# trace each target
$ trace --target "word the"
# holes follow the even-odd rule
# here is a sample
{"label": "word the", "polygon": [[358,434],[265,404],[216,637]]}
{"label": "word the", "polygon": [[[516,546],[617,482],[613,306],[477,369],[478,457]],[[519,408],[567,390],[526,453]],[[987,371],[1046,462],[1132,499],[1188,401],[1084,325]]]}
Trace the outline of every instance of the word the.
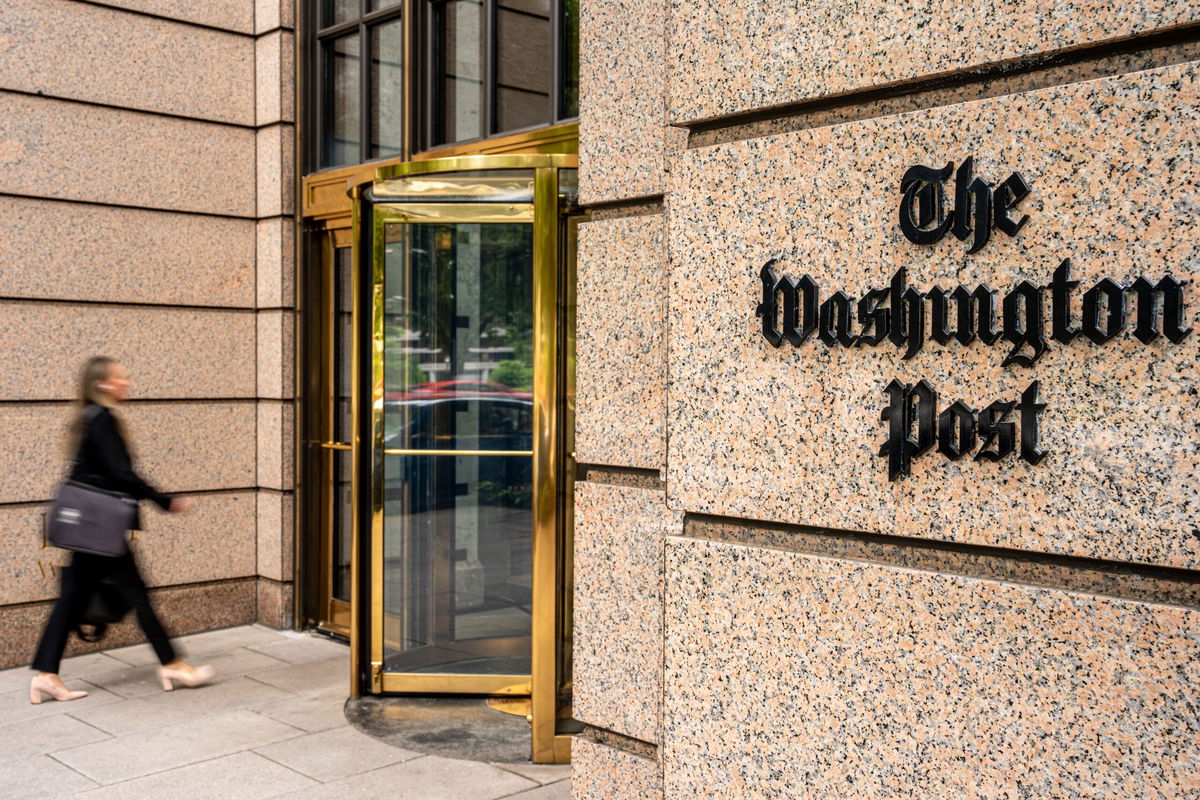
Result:
{"label": "word the", "polygon": [[[989,346],[1002,339],[1013,345],[1001,365],[1031,366],[1045,353],[1050,339],[1066,345],[1081,335],[1099,346],[1119,335],[1126,327],[1126,294],[1134,294],[1137,306],[1134,336],[1145,345],[1162,335],[1177,345],[1191,330],[1184,326],[1183,283],[1168,275],[1154,283],[1141,276],[1126,287],[1106,277],[1084,292],[1078,327],[1073,320],[1072,297],[1080,282],[1071,279],[1071,259],[1062,260],[1046,287],[1022,281],[997,302],[997,292],[983,283],[972,290],[962,286],[947,290],[936,286],[923,292],[907,285],[907,269],[899,268],[888,287],[869,290],[859,300],[839,290],[822,301],[818,286],[808,274],[797,280],[776,272],[774,258],[760,269],[761,301],[756,308],[764,338],[776,348],[786,341],[798,348],[813,332],[824,345],[848,347],[875,346],[886,340],[904,351],[903,359],[910,359],[922,349],[927,336],[941,346],[955,340],[965,346],[977,340]],[[1049,298],[1050,324],[1045,319],[1047,294]],[[1159,326],[1160,297],[1162,333]],[[1001,321],[997,330],[997,310]]]}
{"label": "word the", "polygon": [[1019,173],[1014,172],[994,190],[983,178],[973,177],[973,157],[967,157],[955,173],[954,208],[947,213],[943,211],[944,199],[943,186],[953,170],[953,161],[941,169],[918,165],[909,168],[901,178],[902,199],[899,210],[899,223],[903,235],[915,244],[926,245],[938,243],[948,232],[964,243],[974,231],[974,237],[967,253],[976,253],[989,241],[993,226],[1011,237],[1015,236],[1028,221],[1028,215],[1014,221],[1008,212],[1030,193],[1030,186]]}
{"label": "word the", "polygon": [[1014,412],[1019,415],[1019,457],[1034,466],[1047,454],[1039,445],[1039,416],[1047,406],[1039,401],[1039,381],[1031,382],[1017,401],[995,401],[979,412],[957,400],[938,413],[936,390],[925,379],[911,385],[894,379],[884,388],[889,401],[880,417],[889,424],[887,437],[878,454],[888,458],[888,474],[891,481],[909,475],[912,460],[934,448],[952,462],[978,448],[973,460],[999,461],[1017,448],[1017,423],[1009,419]]}

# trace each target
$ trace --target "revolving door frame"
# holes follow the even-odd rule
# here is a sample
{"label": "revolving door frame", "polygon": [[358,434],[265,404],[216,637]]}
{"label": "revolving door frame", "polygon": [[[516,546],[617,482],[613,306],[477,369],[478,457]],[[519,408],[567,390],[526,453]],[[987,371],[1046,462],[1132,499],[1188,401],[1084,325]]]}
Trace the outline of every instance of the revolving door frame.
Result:
{"label": "revolving door frame", "polygon": [[[566,394],[574,378],[563,373],[571,368],[572,318],[561,298],[573,293],[572,255],[565,252],[565,210],[560,201],[560,170],[577,169],[578,156],[558,154],[468,156],[410,162],[379,168],[372,182],[353,187],[352,284],[353,305],[351,491],[355,504],[351,529],[351,693],[460,693],[530,697],[531,760],[541,763],[568,762],[571,736],[557,733],[564,679],[559,666],[567,662],[560,648],[570,648],[570,624],[563,563],[570,558],[569,501],[565,511],[561,492],[570,489],[574,464],[564,423]],[[518,208],[489,218],[480,214],[458,217],[448,203],[437,221],[531,221],[533,226],[533,296],[532,609],[529,677],[385,672],[384,541],[384,272],[385,216],[376,209],[399,209],[412,203],[373,198],[371,188],[392,179],[435,174],[508,169],[534,172],[532,214],[524,217]],[[392,221],[404,221],[399,212]]]}

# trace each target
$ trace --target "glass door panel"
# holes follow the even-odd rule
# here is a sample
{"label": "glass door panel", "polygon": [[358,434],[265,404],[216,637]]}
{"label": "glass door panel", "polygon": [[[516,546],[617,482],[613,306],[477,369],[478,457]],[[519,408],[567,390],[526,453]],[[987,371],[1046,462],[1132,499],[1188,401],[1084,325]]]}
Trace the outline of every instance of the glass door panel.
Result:
{"label": "glass door panel", "polygon": [[391,222],[384,224],[383,347],[383,591],[385,672],[527,677],[530,673],[532,600],[533,472],[533,224],[526,222],[452,222]]}

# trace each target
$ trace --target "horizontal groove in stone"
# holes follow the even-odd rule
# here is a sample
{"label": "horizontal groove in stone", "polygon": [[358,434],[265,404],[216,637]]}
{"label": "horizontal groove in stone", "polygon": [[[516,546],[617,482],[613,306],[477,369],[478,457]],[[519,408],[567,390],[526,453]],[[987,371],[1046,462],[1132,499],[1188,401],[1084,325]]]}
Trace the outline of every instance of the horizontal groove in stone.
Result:
{"label": "horizontal groove in stone", "polygon": [[1030,58],[1019,61],[969,70],[949,76],[919,80],[882,88],[848,93],[686,125],[689,149],[888,116],[1108,77],[1200,59],[1200,25],[1057,54]]}
{"label": "horizontal groove in stone", "polygon": [[653,761],[657,760],[658,745],[647,742],[612,731],[588,725],[585,725],[582,735],[591,741],[643,758]]}
{"label": "horizontal groove in stone", "polygon": [[[0,191],[0,197],[7,197],[61,203],[67,203],[107,207],[108,208],[126,209],[201,216],[225,219],[247,220],[256,222],[260,219],[271,219],[276,217],[270,216],[260,218],[254,215],[248,215],[226,214],[161,206],[151,206],[98,201],[76,198],[65,198],[48,195],[35,195],[17,192],[6,191]],[[291,215],[281,215],[286,218],[293,219]]]}
{"label": "horizontal groove in stone", "polygon": [[[77,2],[108,9],[121,13],[126,13],[160,20],[196,28],[200,28],[255,39],[256,35],[253,30],[247,31],[168,16],[126,6],[97,0],[74,0]],[[250,23],[253,27],[253,18]]]}
{"label": "horizontal groove in stone", "polygon": [[661,194],[655,196],[635,198],[627,200],[613,201],[591,205],[589,209],[590,213],[590,221],[609,220],[640,216],[662,214],[664,210],[664,198]]}
{"label": "horizontal groove in stone", "polygon": [[577,481],[657,490],[661,491],[665,490],[665,483],[661,478],[658,470],[652,469],[589,464],[576,464]]}
{"label": "horizontal groove in stone", "polygon": [[691,514],[685,516],[683,537],[783,550],[833,558],[868,562],[903,568],[1113,597],[1121,599],[1200,608],[1200,571],[957,543],[733,519]]}

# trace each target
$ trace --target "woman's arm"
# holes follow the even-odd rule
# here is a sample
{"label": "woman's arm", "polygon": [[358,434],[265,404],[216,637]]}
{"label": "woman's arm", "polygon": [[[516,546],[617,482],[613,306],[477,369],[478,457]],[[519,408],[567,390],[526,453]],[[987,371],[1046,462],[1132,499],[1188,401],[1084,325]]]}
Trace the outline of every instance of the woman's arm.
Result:
{"label": "woman's arm", "polygon": [[103,409],[92,420],[88,431],[107,476],[113,481],[114,488],[138,499],[150,499],[166,511],[170,509],[172,500],[171,496],[160,492],[133,471],[131,459],[114,417],[109,409]]}

